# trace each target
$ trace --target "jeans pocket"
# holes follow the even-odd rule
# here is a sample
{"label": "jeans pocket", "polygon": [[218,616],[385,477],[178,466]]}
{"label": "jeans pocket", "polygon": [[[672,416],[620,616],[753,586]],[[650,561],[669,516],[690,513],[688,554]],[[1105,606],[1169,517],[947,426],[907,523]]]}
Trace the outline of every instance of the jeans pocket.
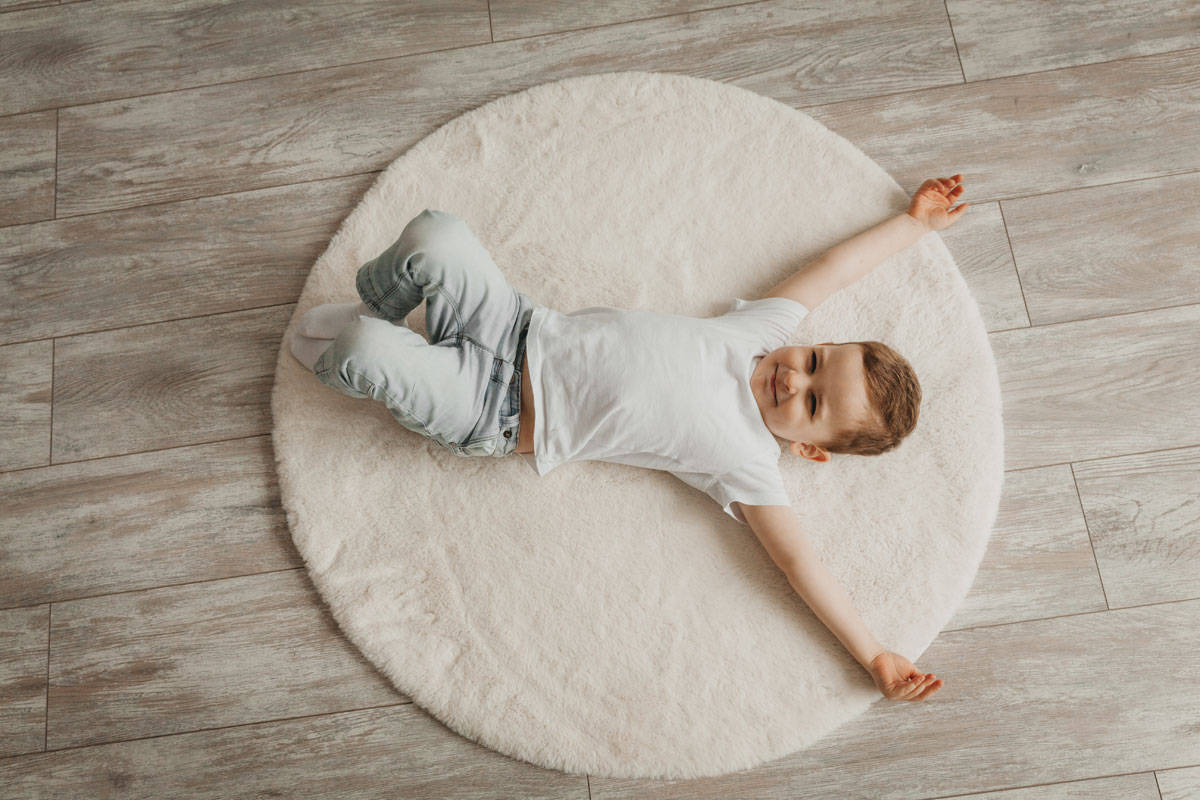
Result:
{"label": "jeans pocket", "polygon": [[496,436],[472,439],[465,443],[457,443],[449,448],[453,452],[457,455],[468,457],[490,456],[494,452],[496,445]]}

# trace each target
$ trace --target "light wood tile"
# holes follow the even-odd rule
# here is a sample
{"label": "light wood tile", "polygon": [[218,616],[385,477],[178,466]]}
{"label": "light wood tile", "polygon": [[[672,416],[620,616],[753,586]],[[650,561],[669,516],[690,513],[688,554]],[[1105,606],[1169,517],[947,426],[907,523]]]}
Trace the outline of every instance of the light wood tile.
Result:
{"label": "light wood tile", "polygon": [[1075,464],[1073,468],[1110,607],[1200,598],[1200,491],[1200,448],[1193,447]]}
{"label": "light wood tile", "polygon": [[1006,472],[997,521],[973,586],[945,630],[1102,610],[1108,608],[1069,464],[1050,467]]}
{"label": "light wood tile", "polygon": [[57,0],[0,0],[0,12],[5,12],[26,9],[44,5],[50,5],[59,1]]}
{"label": "light wood tile", "polygon": [[[46,715],[46,676],[50,605],[0,610],[0,693],[0,757],[31,752],[40,752],[44,746]],[[0,760],[0,786],[5,782],[5,762]]]}
{"label": "light wood tile", "polygon": [[3,445],[0,449],[0,470],[11,470],[48,464],[50,456],[52,360],[53,342],[47,340],[0,346],[0,428],[3,432]]}
{"label": "light wood tile", "polygon": [[[56,172],[56,111],[51,110],[39,113],[0,117],[0,226],[9,225],[54,217],[54,203]],[[0,245],[5,241],[6,233],[0,229]]]}
{"label": "light wood tile", "polygon": [[[879,5],[866,0],[815,8],[802,4],[758,3],[669,18],[428,54],[63,109],[60,116],[58,212],[59,217],[382,169],[428,133],[464,112],[506,94],[562,78],[613,70],[685,72],[736,84],[793,105],[915,89],[962,80],[943,7],[916,0]],[[698,53],[717,66],[696,70]],[[776,41],[789,43],[782,56]],[[887,49],[872,46],[887,39]]]}
{"label": "light wood tile", "polygon": [[1200,45],[1200,5],[1192,0],[1096,0],[1064,3],[1041,0],[1019,0],[997,3],[986,0],[945,0],[967,80],[972,81],[1196,47]]}
{"label": "light wood tile", "polygon": [[1155,772],[1160,791],[1162,800],[1193,800],[1200,796],[1200,767],[1191,767],[1172,770],[1166,770]]}
{"label": "light wood tile", "polygon": [[295,306],[291,304],[61,338],[56,343],[52,464],[265,434],[271,427],[269,396],[283,334]]}
{"label": "light wood tile", "polygon": [[1034,325],[1200,302],[1200,196],[1200,172],[1002,201],[1002,206],[1030,317]]}
{"label": "light wood tile", "polygon": [[[938,233],[951,253],[979,309],[987,331],[1029,326],[1029,320],[999,205],[995,202],[976,205],[973,201],[964,216],[950,228]],[[967,191],[973,192],[975,187],[969,187]]]}
{"label": "light wood tile", "polygon": [[8,113],[59,107],[330,66],[490,42],[487,0],[359,0],[355,2],[216,3],[205,0],[125,0],[121,2],[76,3],[0,17],[0,38],[7,52],[0,64],[0,109]]}
{"label": "light wood tile", "polygon": [[957,795],[954,800],[1160,800],[1154,774],[1150,772],[1067,782],[992,792]]}
{"label": "light wood tile", "polygon": [[861,715],[839,727],[812,747],[750,770],[713,778],[673,781],[622,780],[590,776],[591,800],[686,798],[693,800],[749,795],[756,798],[912,800],[1118,775],[1195,764],[1200,744],[1200,648],[1195,647],[1200,608],[1197,600],[941,633],[917,664],[947,681],[933,700],[917,703],[880,700]]}
{"label": "light wood tile", "polygon": [[0,535],[0,608],[221,578],[304,566],[294,548],[279,499],[270,439],[264,436],[0,474],[0,504],[6,517]]}
{"label": "light wood tile", "polygon": [[989,334],[997,365],[1003,402],[1006,469],[1016,469],[1200,444],[1200,372],[1194,366],[1200,362],[1200,304]]}
{"label": "light wood tile", "polygon": [[589,800],[587,777],[541,768],[499,754],[455,734],[412,704],[406,704],[73,749],[0,762],[0,799],[27,800],[32,797],[95,798],[187,798],[191,800],[270,797],[341,800],[348,798],[395,798],[399,800],[512,800]]}
{"label": "light wood tile", "polygon": [[378,174],[367,174],[13,227],[0,234],[0,293],[0,341],[59,336],[289,302],[296,300],[314,261],[327,248],[331,236]]}
{"label": "light wood tile", "polygon": [[1160,55],[804,108],[805,112],[855,144],[888,171],[901,186],[917,187],[925,177],[962,172],[971,187],[966,199],[973,203],[1191,172],[1200,169],[1200,84],[1194,77],[1200,70],[1200,48]]}
{"label": "light wood tile", "polygon": [[746,0],[652,0],[593,0],[587,3],[579,3],[568,0],[488,0],[494,41],[538,35],[632,21],[640,19],[700,11],[710,8],[732,5]]}
{"label": "light wood tile", "polygon": [[398,703],[406,701],[340,632],[303,570],[292,570],[55,603],[51,622],[47,748],[53,749]]}

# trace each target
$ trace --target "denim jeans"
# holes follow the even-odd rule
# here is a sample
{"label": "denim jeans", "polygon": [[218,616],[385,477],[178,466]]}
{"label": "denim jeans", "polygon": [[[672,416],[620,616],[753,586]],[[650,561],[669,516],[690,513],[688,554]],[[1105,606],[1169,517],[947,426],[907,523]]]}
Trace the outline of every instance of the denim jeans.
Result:
{"label": "denim jeans", "polygon": [[[535,305],[509,284],[486,250],[464,221],[450,213],[427,209],[408,222],[396,241],[377,257],[362,265],[356,275],[356,289],[363,303],[381,318],[361,316],[345,327],[315,362],[314,372],[323,383],[353,398],[370,398],[385,404],[398,423],[461,456],[504,456],[514,451],[518,443],[521,385],[527,328]],[[430,341],[399,323],[424,299],[426,303],[426,327]]]}

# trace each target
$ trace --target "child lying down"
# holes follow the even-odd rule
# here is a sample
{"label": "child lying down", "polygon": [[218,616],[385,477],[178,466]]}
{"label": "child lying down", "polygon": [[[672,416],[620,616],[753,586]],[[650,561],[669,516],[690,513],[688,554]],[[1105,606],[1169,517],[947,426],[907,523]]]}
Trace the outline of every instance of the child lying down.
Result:
{"label": "child lying down", "polygon": [[[878,341],[786,345],[799,322],[831,294],[851,284],[926,233],[947,228],[964,213],[962,174],[925,180],[912,197],[908,210],[836,245],[754,301],[735,300],[725,315],[706,319],[596,306],[565,314],[535,303],[512,287],[464,221],[448,212],[426,209],[409,222],[393,245],[357,270],[356,287],[361,303],[322,304],[303,314],[289,343],[292,354],[325,384],[348,396],[382,401],[400,424],[460,456],[522,455],[540,476],[567,461],[602,460],[665,470],[712,497],[731,517],[751,528],[794,589],[872,677],[883,696],[893,700],[925,700],[944,682],[883,647],[865,626],[843,589],[820,562],[785,493],[778,467],[781,438],[793,455],[824,463],[833,454],[879,455],[896,447],[916,426],[921,397],[919,382],[908,360]],[[427,339],[404,325],[404,319],[424,299]]]}

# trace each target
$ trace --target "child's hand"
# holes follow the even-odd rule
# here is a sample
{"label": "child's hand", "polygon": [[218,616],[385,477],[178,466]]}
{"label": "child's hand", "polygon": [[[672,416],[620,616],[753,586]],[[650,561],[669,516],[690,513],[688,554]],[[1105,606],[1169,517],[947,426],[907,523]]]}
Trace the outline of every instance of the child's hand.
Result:
{"label": "child's hand", "polygon": [[886,698],[898,700],[923,700],[938,690],[944,682],[931,673],[926,674],[917,671],[913,664],[902,655],[888,651],[879,654],[872,660],[868,669],[877,687]]}
{"label": "child's hand", "polygon": [[956,221],[970,203],[963,203],[948,211],[951,204],[959,198],[964,190],[961,172],[949,178],[933,178],[925,180],[914,194],[907,213],[924,224],[931,231],[946,229]]}

